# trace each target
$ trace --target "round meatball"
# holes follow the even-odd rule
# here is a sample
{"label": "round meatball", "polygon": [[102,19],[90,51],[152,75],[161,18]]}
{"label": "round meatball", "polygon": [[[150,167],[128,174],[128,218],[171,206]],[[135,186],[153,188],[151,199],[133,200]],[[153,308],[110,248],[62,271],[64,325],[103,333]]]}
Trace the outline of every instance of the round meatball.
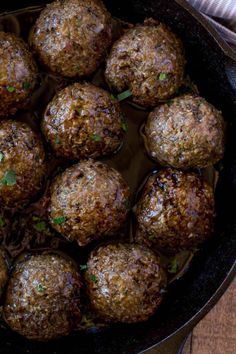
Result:
{"label": "round meatball", "polygon": [[112,37],[112,24],[110,15],[100,0],[67,0],[63,1],[55,1],[47,5],[40,15],[35,25],[31,39],[32,45],[41,62],[53,72],[66,77],[79,77],[89,75],[95,71],[103,60],[106,52],[111,43]]}
{"label": "round meatball", "polygon": [[113,46],[107,61],[105,75],[107,81],[113,88],[119,92],[129,89],[133,97],[133,101],[143,106],[155,106],[159,101],[167,99],[176,92],[183,82],[184,68],[185,61],[181,42],[165,25],[153,20],[146,20],[143,25],[139,25],[127,31],[121,38],[117,40]]}
{"label": "round meatball", "polygon": [[84,84],[76,83],[60,91],[49,104],[44,115],[42,126],[43,133],[57,155],[68,158],[75,159],[81,159],[91,157],[97,157],[110,154],[116,151],[122,143],[122,114],[118,102],[113,101],[109,93],[91,84],[86,83]]}
{"label": "round meatball", "polygon": [[11,329],[30,339],[41,341],[46,341],[67,335],[74,329],[81,319],[80,302],[80,296],[81,280],[78,271],[71,260],[55,254],[42,254],[40,255],[33,255],[28,259],[18,263],[15,268],[8,283],[3,313],[5,320]]}
{"label": "round meatball", "polygon": [[120,244],[122,243],[103,246],[93,251],[90,256],[87,264],[88,268],[86,272],[85,278],[88,296],[92,307],[104,320],[114,322],[124,322],[128,323],[144,321],[154,314],[158,307],[162,299],[162,293],[161,291],[165,284],[165,278],[164,273],[159,264],[159,260],[155,254],[147,248],[142,246],[131,244]]}
{"label": "round meatball", "polygon": [[43,146],[38,135],[32,131],[30,127],[24,123],[12,120],[6,121],[2,120],[0,127],[0,203],[6,207],[14,207],[21,206],[36,194],[41,188],[45,172],[45,154]]}
{"label": "round meatball", "polygon": [[100,162],[96,162],[92,160],[83,161],[67,169],[53,181],[51,188],[51,199],[49,207],[49,219],[53,227],[60,233],[70,240],[76,240],[80,246],[85,246],[90,242],[105,236],[111,236],[118,232],[124,224],[128,213],[129,197],[129,189],[119,172]]}
{"label": "round meatball", "polygon": [[200,168],[208,166],[217,162],[223,157],[224,149],[224,121],[221,113],[204,99],[198,96],[190,95],[187,95],[176,98],[168,103],[155,108],[149,115],[145,128],[145,141],[148,152],[154,159],[158,160],[161,164],[183,169],[192,168]]}
{"label": "round meatball", "polygon": [[191,248],[197,246],[212,235],[214,218],[214,196],[213,189],[199,176],[193,173],[180,171],[172,169],[166,169],[156,173],[152,174],[145,185],[140,199],[137,204],[135,213],[137,221],[137,228],[136,241],[161,250],[173,253],[177,252],[178,250]]}
{"label": "round meatball", "polygon": [[0,296],[1,298],[2,293],[8,279],[8,268],[6,262],[5,255],[4,257],[4,253],[0,248]]}
{"label": "round meatball", "polygon": [[30,96],[35,86],[37,79],[37,68],[32,56],[23,40],[9,33],[0,32],[0,98],[1,96],[0,105],[0,116],[6,116],[15,113],[20,108],[24,108],[28,102]]}

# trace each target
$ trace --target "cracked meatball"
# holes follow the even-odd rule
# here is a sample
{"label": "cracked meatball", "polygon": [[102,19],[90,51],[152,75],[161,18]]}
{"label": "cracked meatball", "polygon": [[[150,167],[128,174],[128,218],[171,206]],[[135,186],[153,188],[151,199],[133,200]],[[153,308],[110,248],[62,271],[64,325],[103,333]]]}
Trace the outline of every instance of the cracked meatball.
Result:
{"label": "cracked meatball", "polygon": [[52,226],[60,233],[68,239],[77,241],[80,246],[84,246],[94,240],[114,235],[124,226],[128,212],[130,194],[128,186],[118,171],[100,162],[96,162],[92,160],[86,160],[67,169],[60,175],[56,177],[51,186],[51,199],[49,207],[49,219]]}
{"label": "cracked meatball", "polygon": [[146,247],[133,244],[120,244],[106,245],[94,250],[90,255],[87,265],[88,268],[85,275],[88,296],[92,307],[105,321],[114,322],[122,322],[131,323],[144,321],[154,314],[160,304],[162,297],[162,289],[165,285],[165,275],[159,264],[159,260],[155,254]]}
{"label": "cracked meatball", "polygon": [[106,51],[111,44],[112,36],[112,26],[111,17],[103,4],[100,0],[66,0],[64,1],[55,1],[49,4],[42,11],[35,24],[31,39],[32,45],[40,61],[54,73],[67,77],[78,77],[87,76],[94,72],[104,59]]}
{"label": "cracked meatball", "polygon": [[110,86],[119,92],[129,89],[132,94],[134,102],[144,106],[154,106],[161,101],[166,99],[173,95],[181,85],[183,80],[185,59],[184,58],[182,45],[180,41],[165,25],[151,19],[145,21],[143,25],[139,25],[129,30],[119,39],[115,43],[107,60],[105,75],[106,79]]}
{"label": "cracked meatball", "polygon": [[224,130],[225,126],[222,114],[202,97],[191,95],[185,95],[176,98],[168,103],[157,107],[150,113],[145,126],[144,136],[147,150],[151,156],[162,164],[184,169],[191,168],[202,168],[213,164],[217,162],[223,157],[224,149]]}
{"label": "cracked meatball", "polygon": [[73,262],[69,258],[65,258],[57,254],[42,254],[40,255],[33,255],[28,259],[17,263],[9,281],[7,288],[3,314],[5,320],[11,329],[30,339],[41,341],[46,341],[68,335],[77,325],[81,319],[80,304],[80,295],[81,281],[79,273]]}
{"label": "cracked meatball", "polygon": [[0,127],[0,202],[3,207],[21,207],[33,197],[41,189],[46,169],[44,148],[38,135],[26,124],[21,122],[10,120],[9,121],[3,120]]}
{"label": "cracked meatball", "polygon": [[172,169],[166,169],[151,175],[145,185],[140,199],[137,204],[135,212],[137,221],[137,231],[135,240],[139,243],[143,243],[149,246],[168,252],[174,253],[182,249],[189,249],[197,246],[210,237],[213,231],[214,215],[214,196],[213,189],[199,176],[193,173],[180,171]]}
{"label": "cracked meatball", "polygon": [[14,113],[19,109],[25,107],[29,100],[29,98],[36,84],[37,78],[37,68],[32,56],[23,40],[9,33],[0,32],[0,116],[6,116]]}
{"label": "cracked meatball", "polygon": [[45,112],[42,124],[43,133],[57,155],[72,159],[81,159],[91,157],[95,158],[113,153],[120,147],[123,135],[122,130],[122,114],[118,102],[113,101],[109,93],[100,88],[88,83],[81,84],[75,83],[59,92],[49,104]]}

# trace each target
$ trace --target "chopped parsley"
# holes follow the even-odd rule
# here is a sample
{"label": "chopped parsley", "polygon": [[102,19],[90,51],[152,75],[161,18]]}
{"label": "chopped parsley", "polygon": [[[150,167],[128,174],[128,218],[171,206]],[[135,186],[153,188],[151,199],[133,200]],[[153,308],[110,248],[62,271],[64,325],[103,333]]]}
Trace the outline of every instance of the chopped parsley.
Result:
{"label": "chopped parsley", "polygon": [[122,120],[121,127],[125,133],[126,132],[128,131],[128,126],[126,121],[124,120]]}
{"label": "chopped parsley", "polygon": [[97,278],[93,273],[90,277],[91,281],[95,283],[97,283]]}
{"label": "chopped parsley", "polygon": [[1,215],[0,217],[0,228],[1,228],[6,224],[5,220]]}
{"label": "chopped parsley", "polygon": [[171,100],[166,101],[166,103],[168,106],[169,107],[172,105],[173,101],[174,100],[169,99]]}
{"label": "chopped parsley", "polygon": [[12,186],[16,184],[16,175],[15,171],[11,170],[8,170],[5,174],[3,178],[2,177],[2,182],[3,184],[8,186]]}
{"label": "chopped parsley", "polygon": [[58,136],[56,136],[54,142],[57,146],[60,142],[60,140]]}
{"label": "chopped parsley", "polygon": [[179,265],[177,258],[174,258],[170,263],[168,267],[168,272],[172,274],[174,274],[178,271]]}
{"label": "chopped parsley", "polygon": [[86,271],[88,268],[87,264],[83,264],[85,265],[80,265],[80,270],[82,271]]}
{"label": "chopped parsley", "polygon": [[15,87],[11,86],[6,86],[7,91],[11,93],[15,91]]}
{"label": "chopped parsley", "polygon": [[124,205],[126,209],[130,209],[131,205],[131,203],[129,199],[127,199],[124,201]]}
{"label": "chopped parsley", "polygon": [[35,229],[40,232],[45,230],[46,228],[46,223],[43,221],[36,223],[34,226]]}
{"label": "chopped parsley", "polygon": [[159,75],[159,80],[161,81],[165,80],[167,75],[166,74],[166,73],[161,72]]}
{"label": "chopped parsley", "polygon": [[29,90],[30,88],[30,83],[28,82],[24,82],[22,86],[24,90]]}
{"label": "chopped parsley", "polygon": [[64,216],[60,216],[55,218],[54,217],[53,222],[54,224],[59,225],[63,224],[66,220],[66,217]]}
{"label": "chopped parsley", "polygon": [[46,287],[45,287],[40,284],[38,284],[36,288],[37,292],[39,293],[43,293],[46,289]]}
{"label": "chopped parsley", "polygon": [[112,94],[110,96],[113,101],[117,101],[116,97]]}
{"label": "chopped parsley", "polygon": [[0,153],[0,161],[1,163],[4,159],[4,155],[1,151]]}
{"label": "chopped parsley", "polygon": [[132,96],[132,92],[129,90],[127,90],[117,95],[118,102],[119,101],[121,101],[126,99],[131,96]]}
{"label": "chopped parsley", "polygon": [[101,140],[101,136],[97,135],[98,134],[93,134],[91,137],[91,139],[96,142],[102,141]]}
{"label": "chopped parsley", "polygon": [[155,239],[155,235],[153,234],[152,234],[148,236],[148,239],[152,241],[153,240]]}

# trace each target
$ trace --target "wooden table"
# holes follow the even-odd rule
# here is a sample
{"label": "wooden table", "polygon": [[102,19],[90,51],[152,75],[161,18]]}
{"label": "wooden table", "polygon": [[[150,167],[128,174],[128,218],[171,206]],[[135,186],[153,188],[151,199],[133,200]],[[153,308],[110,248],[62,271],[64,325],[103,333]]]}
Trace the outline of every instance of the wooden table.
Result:
{"label": "wooden table", "polygon": [[187,341],[182,354],[236,354],[236,278],[226,292],[216,305],[194,329]]}

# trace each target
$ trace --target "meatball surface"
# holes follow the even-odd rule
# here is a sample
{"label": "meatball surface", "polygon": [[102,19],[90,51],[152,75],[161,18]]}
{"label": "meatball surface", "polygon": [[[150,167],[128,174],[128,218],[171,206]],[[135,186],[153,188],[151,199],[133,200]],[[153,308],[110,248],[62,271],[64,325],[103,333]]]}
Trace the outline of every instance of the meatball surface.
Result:
{"label": "meatball surface", "polygon": [[144,321],[154,314],[158,307],[162,299],[161,289],[165,286],[165,277],[164,273],[160,267],[158,258],[152,251],[145,247],[133,244],[123,244],[112,244],[95,249],[90,255],[87,265],[88,269],[85,274],[85,278],[88,296],[92,307],[104,320],[114,322],[124,322],[128,323]]}
{"label": "meatball surface", "polygon": [[164,165],[167,165],[178,168],[200,168],[208,166],[217,162],[223,157],[224,149],[224,130],[225,124],[221,113],[215,107],[210,104],[202,97],[191,95],[186,95],[176,98],[168,104],[164,104],[155,108],[149,115],[145,128],[145,140],[147,149],[150,155]]}
{"label": "meatball surface", "polygon": [[149,178],[145,185],[136,207],[137,231],[135,240],[139,243],[143,243],[151,247],[172,253],[182,249],[186,249],[197,246],[212,235],[214,219],[214,196],[213,189],[199,176],[193,173],[180,171],[169,168],[153,174]]}
{"label": "meatball surface", "polygon": [[10,120],[2,120],[0,127],[0,203],[6,207],[14,207],[21,206],[35,195],[41,188],[46,169],[45,162],[45,154],[43,146],[39,137],[27,124],[21,122]]}
{"label": "meatball surface", "polygon": [[75,327],[81,319],[80,304],[80,296],[81,280],[78,272],[72,261],[56,254],[43,254],[39,255],[32,255],[29,259],[19,262],[16,266],[9,281],[6,293],[6,297],[4,307],[4,318],[11,329],[28,338],[40,341],[46,341],[60,337],[69,334]]}
{"label": "meatball surface", "polygon": [[37,81],[37,68],[32,56],[23,40],[10,33],[0,32],[0,105],[0,116],[6,116],[14,113],[19,109],[25,107]]}
{"label": "meatball surface", "polygon": [[79,77],[89,75],[95,71],[103,60],[106,52],[111,43],[112,37],[112,32],[111,17],[103,4],[100,0],[66,0],[64,1],[55,1],[47,5],[40,15],[35,25],[31,39],[32,45],[41,62],[53,72],[66,77]]}
{"label": "meatball surface", "polygon": [[81,159],[91,157],[97,157],[110,154],[116,151],[122,143],[122,114],[118,102],[113,101],[109,93],[100,88],[88,83],[81,84],[77,83],[67,87],[58,93],[48,105],[42,123],[42,130],[47,140],[51,145],[57,155],[73,159]]}
{"label": "meatball surface", "polygon": [[128,186],[119,172],[112,168],[100,162],[96,162],[92,160],[83,161],[67,169],[60,175],[56,177],[51,186],[51,199],[49,207],[49,221],[54,228],[68,239],[77,241],[80,246],[84,246],[94,240],[107,236],[112,236],[124,226],[128,212],[129,197],[130,195]]}
{"label": "meatball surface", "polygon": [[2,295],[2,293],[7,281],[8,277],[8,269],[4,254],[4,253],[0,248],[0,298]]}
{"label": "meatball surface", "polygon": [[133,97],[133,101],[143,106],[154,106],[160,101],[168,98],[175,93],[177,89],[181,86],[183,80],[185,59],[184,58],[182,45],[180,41],[165,25],[151,19],[145,21],[143,25],[139,25],[129,30],[119,39],[115,43],[107,60],[105,75],[107,81],[113,88],[119,92],[129,89]]}

